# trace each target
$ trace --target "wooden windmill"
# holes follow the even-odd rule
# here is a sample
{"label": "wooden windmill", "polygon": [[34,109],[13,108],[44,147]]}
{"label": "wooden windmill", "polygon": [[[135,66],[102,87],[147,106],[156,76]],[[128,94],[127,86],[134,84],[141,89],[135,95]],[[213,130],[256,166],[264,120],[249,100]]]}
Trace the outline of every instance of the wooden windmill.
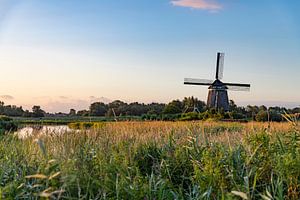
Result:
{"label": "wooden windmill", "polygon": [[244,91],[249,91],[250,89],[250,84],[232,83],[224,83],[220,80],[223,78],[224,58],[225,53],[217,53],[217,58],[216,71],[215,80],[201,79],[185,78],[184,80],[184,84],[193,85],[198,85],[209,86],[208,89],[209,89],[207,101],[207,106],[210,108],[215,108],[218,110],[222,108],[225,110],[223,111],[229,111],[229,106],[228,95],[227,90]]}

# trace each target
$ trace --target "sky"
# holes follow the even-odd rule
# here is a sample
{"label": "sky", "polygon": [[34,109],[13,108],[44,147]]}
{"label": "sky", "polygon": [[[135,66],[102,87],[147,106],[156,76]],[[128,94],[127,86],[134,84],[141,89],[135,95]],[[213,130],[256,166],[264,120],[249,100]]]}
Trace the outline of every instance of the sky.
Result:
{"label": "sky", "polygon": [[166,103],[174,99],[182,99],[186,96],[194,96],[205,101],[207,97],[207,87],[183,85],[183,79],[187,77],[213,79],[215,74],[216,52],[225,52],[224,82],[251,83],[251,92],[229,92],[229,97],[240,105],[253,104],[274,104],[290,106],[300,105],[299,79],[300,75],[300,1],[290,0],[153,0],[6,0],[0,0],[0,99],[7,104],[21,105],[28,110],[34,105],[41,105],[44,110],[51,112],[68,112],[69,108],[86,109],[92,101],[108,101],[119,99],[128,102],[136,101],[145,103],[156,102]]}

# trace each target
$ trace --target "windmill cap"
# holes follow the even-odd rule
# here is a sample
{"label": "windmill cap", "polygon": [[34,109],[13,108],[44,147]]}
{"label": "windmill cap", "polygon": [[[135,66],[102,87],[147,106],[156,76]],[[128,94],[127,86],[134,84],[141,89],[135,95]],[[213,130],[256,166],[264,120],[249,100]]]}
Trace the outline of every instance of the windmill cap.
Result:
{"label": "windmill cap", "polygon": [[217,79],[217,80],[214,81],[211,86],[210,85],[208,89],[229,89],[225,86],[227,85],[224,85],[224,83]]}

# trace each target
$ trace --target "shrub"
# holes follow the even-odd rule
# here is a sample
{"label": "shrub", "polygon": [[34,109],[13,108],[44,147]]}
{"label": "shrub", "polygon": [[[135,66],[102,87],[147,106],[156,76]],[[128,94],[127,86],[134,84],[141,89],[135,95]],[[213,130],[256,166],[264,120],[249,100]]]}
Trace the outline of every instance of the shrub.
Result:
{"label": "shrub", "polygon": [[199,114],[195,112],[188,112],[190,113],[186,113],[182,114],[179,120],[184,121],[197,120],[201,119],[199,118]]}
{"label": "shrub", "polygon": [[270,120],[276,122],[281,122],[282,121],[282,117],[281,114],[275,111],[270,111]]}
{"label": "shrub", "polygon": [[257,120],[255,121],[263,122],[268,121],[268,115],[267,111],[262,110],[258,112],[255,118]]}
{"label": "shrub", "polygon": [[18,127],[18,124],[17,123],[13,121],[14,120],[6,116],[0,116],[0,134],[2,134],[6,131],[16,131]]}

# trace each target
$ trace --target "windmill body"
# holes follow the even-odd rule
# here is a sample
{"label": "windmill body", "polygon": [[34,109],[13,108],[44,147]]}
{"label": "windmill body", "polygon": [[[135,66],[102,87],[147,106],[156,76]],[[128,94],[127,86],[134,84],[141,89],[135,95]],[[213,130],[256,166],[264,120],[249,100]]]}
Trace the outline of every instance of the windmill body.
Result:
{"label": "windmill body", "polygon": [[229,110],[229,102],[228,97],[227,88],[220,80],[216,80],[208,89],[209,89],[207,100],[207,106],[210,108],[214,108],[219,109],[223,108],[225,112]]}
{"label": "windmill body", "polygon": [[227,90],[244,91],[249,91],[250,89],[250,84],[230,83],[224,83],[220,80],[223,78],[224,58],[224,53],[217,53],[217,57],[216,74],[215,78],[216,78],[214,81],[206,79],[199,79],[185,78],[184,80],[184,84],[192,85],[196,85],[209,86],[208,89],[209,89],[207,101],[207,105],[209,108],[222,109],[225,111],[229,111],[229,103]]}

